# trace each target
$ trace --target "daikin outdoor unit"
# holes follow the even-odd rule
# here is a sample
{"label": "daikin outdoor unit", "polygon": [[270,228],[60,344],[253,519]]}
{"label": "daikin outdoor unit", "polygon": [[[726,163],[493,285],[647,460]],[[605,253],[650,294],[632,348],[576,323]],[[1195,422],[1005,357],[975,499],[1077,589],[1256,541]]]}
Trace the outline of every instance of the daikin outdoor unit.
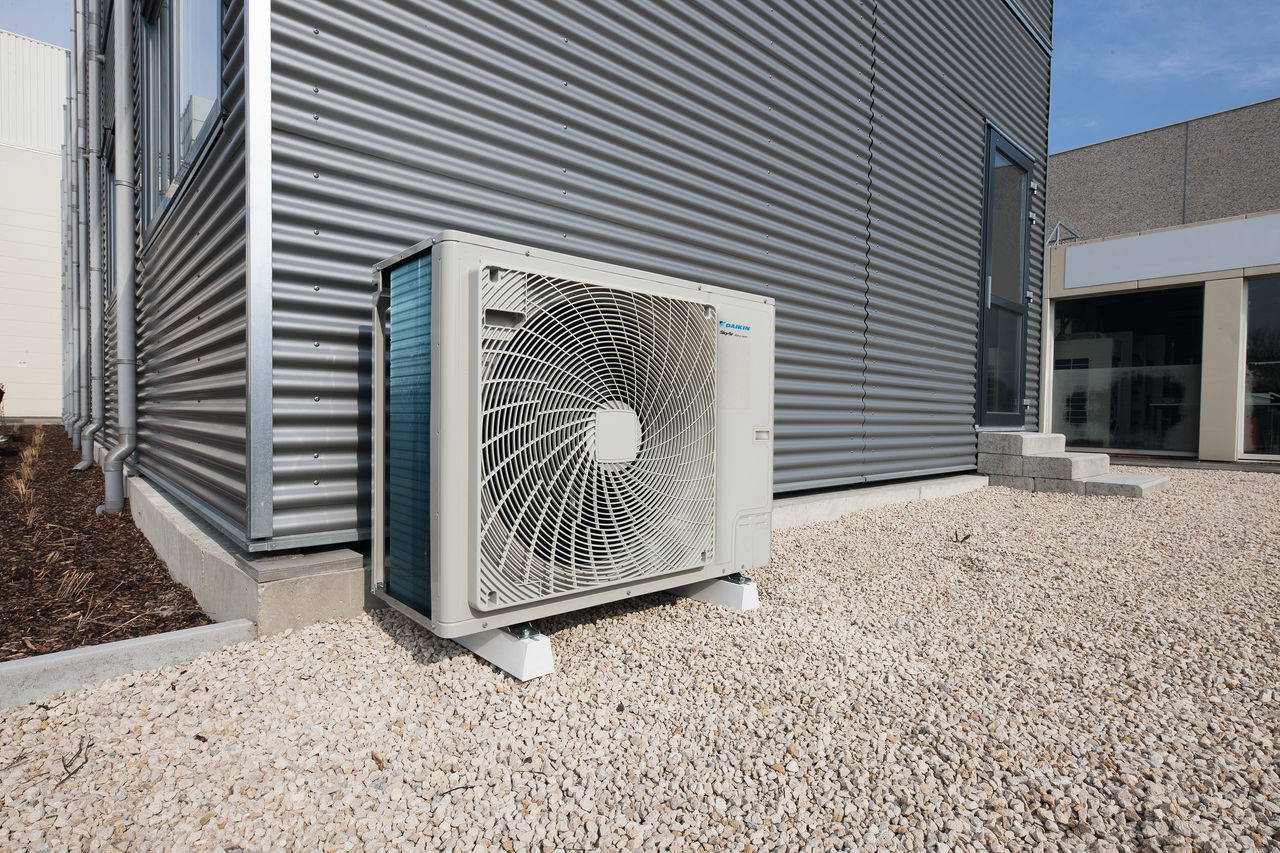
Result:
{"label": "daikin outdoor unit", "polygon": [[[454,232],[445,232],[375,267],[373,593],[442,637],[453,638],[522,678],[550,670],[549,645],[537,634],[498,630],[565,612],[664,589],[748,607],[755,591],[740,574],[769,562],[772,477],[774,307],[771,299]],[[531,660],[528,643],[540,640],[546,659]]]}

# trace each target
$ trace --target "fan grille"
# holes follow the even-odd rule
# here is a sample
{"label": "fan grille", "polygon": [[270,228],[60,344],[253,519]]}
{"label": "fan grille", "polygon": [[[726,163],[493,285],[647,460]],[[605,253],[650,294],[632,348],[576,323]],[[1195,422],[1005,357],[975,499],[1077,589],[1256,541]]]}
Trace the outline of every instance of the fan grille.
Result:
{"label": "fan grille", "polygon": [[481,610],[505,607],[620,582],[648,578],[704,565],[713,558],[715,506],[715,386],[716,320],[713,306],[511,270],[488,268],[482,277],[481,516],[479,573],[472,602]]}

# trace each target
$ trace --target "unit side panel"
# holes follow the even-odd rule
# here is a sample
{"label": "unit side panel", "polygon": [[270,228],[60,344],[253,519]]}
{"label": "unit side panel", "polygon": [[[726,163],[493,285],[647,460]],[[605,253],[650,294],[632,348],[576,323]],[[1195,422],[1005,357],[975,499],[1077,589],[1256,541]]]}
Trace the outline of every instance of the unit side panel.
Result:
{"label": "unit side panel", "polygon": [[391,270],[387,276],[390,284],[389,341],[387,360],[387,521],[390,546],[387,563],[387,593],[425,616],[431,617],[430,556],[430,508],[432,257],[429,250]]}

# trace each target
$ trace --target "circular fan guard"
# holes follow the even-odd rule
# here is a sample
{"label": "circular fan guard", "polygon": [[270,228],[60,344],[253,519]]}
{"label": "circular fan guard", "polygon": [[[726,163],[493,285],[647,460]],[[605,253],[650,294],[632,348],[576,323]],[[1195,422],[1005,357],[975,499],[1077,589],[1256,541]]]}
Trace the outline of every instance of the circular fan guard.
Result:
{"label": "circular fan guard", "polygon": [[[712,558],[715,512],[715,380],[716,320],[711,306],[571,281],[503,271],[486,286],[485,303],[506,319],[483,328],[481,555],[477,605],[482,608],[502,607],[627,580],[641,579],[703,565]],[[621,422],[639,423],[630,462],[599,459],[596,431],[601,412],[631,411]]]}

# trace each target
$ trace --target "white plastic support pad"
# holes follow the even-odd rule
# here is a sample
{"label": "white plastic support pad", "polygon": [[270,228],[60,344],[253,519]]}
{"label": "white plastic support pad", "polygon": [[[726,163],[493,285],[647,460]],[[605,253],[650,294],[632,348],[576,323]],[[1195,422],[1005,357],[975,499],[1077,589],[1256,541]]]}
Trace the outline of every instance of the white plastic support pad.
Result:
{"label": "white plastic support pad", "polygon": [[711,604],[730,608],[737,611],[748,611],[757,609],[759,605],[758,588],[754,581],[740,583],[724,578],[720,578],[671,589],[674,594]]}
{"label": "white plastic support pad", "polygon": [[554,663],[550,640],[544,635],[536,632],[527,638],[518,638],[506,630],[494,629],[455,638],[455,641],[475,654],[495,665],[520,681],[525,681],[554,672]]}

